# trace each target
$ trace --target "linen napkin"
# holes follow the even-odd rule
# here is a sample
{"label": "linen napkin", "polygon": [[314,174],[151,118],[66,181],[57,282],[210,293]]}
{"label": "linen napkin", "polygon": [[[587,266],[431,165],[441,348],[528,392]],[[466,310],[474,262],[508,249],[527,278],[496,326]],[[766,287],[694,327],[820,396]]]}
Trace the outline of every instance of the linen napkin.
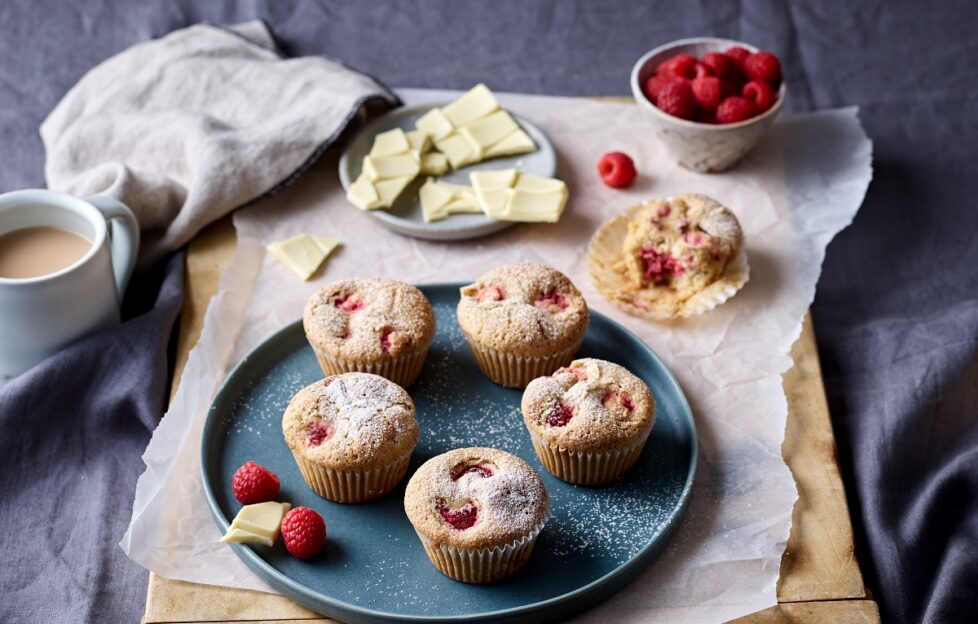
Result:
{"label": "linen napkin", "polygon": [[137,216],[143,234],[140,264],[145,265],[188,242],[200,229],[234,209],[284,188],[316,160],[365,107],[389,107],[398,104],[397,97],[373,79],[323,57],[286,58],[277,50],[272,36],[264,22],[255,21],[228,28],[199,24],[132,47],[90,70],[66,95],[40,127],[47,158],[45,172],[49,188],[80,196],[100,194],[113,196],[129,206]]}

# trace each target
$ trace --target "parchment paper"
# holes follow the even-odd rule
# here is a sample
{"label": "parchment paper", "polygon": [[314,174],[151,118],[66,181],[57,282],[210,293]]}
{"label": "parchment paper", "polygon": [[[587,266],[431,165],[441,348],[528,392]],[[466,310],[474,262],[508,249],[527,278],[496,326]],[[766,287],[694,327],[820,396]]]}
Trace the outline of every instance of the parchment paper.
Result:
{"label": "parchment paper", "polygon": [[[789,532],[796,488],[780,452],[787,410],[781,376],[791,365],[789,349],[800,333],[804,313],[811,302],[827,243],[854,218],[871,178],[871,146],[852,108],[782,118],[745,162],[729,173],[714,175],[693,173],[675,165],[652,136],[645,111],[638,107],[561,98],[514,96],[500,96],[504,105],[540,125],[552,139],[559,156],[559,176],[569,184],[570,204],[559,225],[519,225],[495,236],[464,243],[433,243],[406,238],[383,229],[370,217],[346,203],[336,175],[336,155],[331,155],[284,193],[235,214],[239,247],[208,310],[200,343],[192,351],[176,397],[145,453],[147,469],[138,482],[131,525],[121,544],[131,559],[168,578],[272,591],[223,545],[204,498],[199,473],[199,442],[205,413],[227,370],[274,331],[301,316],[304,302],[319,284],[354,275],[383,275],[414,283],[472,279],[490,267],[519,260],[545,262],[567,273],[583,292],[590,306],[618,320],[645,340],[661,356],[680,381],[692,406],[700,439],[700,463],[692,498],[679,530],[661,556],[621,593],[578,617],[581,622],[621,621],[720,622],[775,605],[780,561]],[[587,275],[585,255],[588,238],[601,222],[634,202],[688,191],[702,192],[719,200],[735,211],[745,231],[751,271],[751,281],[735,297],[707,315],[666,324],[640,320],[620,312],[595,291]],[[263,252],[263,244],[301,233],[333,235],[344,243],[317,280],[304,284]],[[606,188],[595,174],[599,155],[613,149],[631,154],[641,174],[635,185],[625,191]],[[408,104],[450,100],[455,94],[407,89],[399,93]]]}

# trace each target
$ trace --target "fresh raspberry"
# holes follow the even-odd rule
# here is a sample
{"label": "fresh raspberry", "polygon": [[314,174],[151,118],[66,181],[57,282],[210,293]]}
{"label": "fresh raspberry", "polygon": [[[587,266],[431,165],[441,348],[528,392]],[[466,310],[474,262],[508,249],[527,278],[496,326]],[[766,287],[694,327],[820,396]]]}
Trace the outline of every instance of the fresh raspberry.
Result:
{"label": "fresh raspberry", "polygon": [[717,121],[721,124],[726,124],[735,123],[747,120],[755,115],[756,111],[755,107],[752,101],[741,97],[732,96],[724,99],[721,103],[717,110]]}
{"label": "fresh raspberry", "polygon": [[689,82],[675,83],[665,86],[660,92],[656,103],[659,109],[668,114],[684,119],[690,119],[696,114],[696,103]]}
{"label": "fresh raspberry", "polygon": [[712,74],[720,78],[734,78],[738,75],[737,66],[733,59],[724,54],[717,52],[708,52],[701,58],[701,63],[712,70]]}
{"label": "fresh raspberry", "polygon": [[610,187],[621,188],[629,186],[634,180],[637,174],[634,163],[629,156],[621,152],[610,152],[603,155],[599,161],[598,166],[598,171],[604,183]]}
{"label": "fresh raspberry", "polygon": [[322,549],[325,543],[327,535],[327,527],[322,517],[312,509],[300,506],[289,511],[284,517],[281,524],[281,533],[285,546],[289,553],[298,558],[305,559],[312,557]]}
{"label": "fresh raspberry", "polygon": [[708,66],[702,63],[698,62],[695,67],[695,73],[694,78],[700,78],[706,76],[715,76],[714,71]]}
{"label": "fresh raspberry", "polygon": [[751,54],[744,62],[744,68],[748,79],[765,81],[772,85],[778,83],[782,77],[780,60],[773,53],[766,51],[761,51]]}
{"label": "fresh raspberry", "polygon": [[721,100],[721,95],[722,87],[720,78],[709,76],[705,76],[694,79],[691,84],[691,89],[697,105],[702,111],[715,111]]}
{"label": "fresh raspberry", "polygon": [[232,479],[232,487],[235,498],[244,505],[252,504],[274,500],[280,490],[280,482],[277,476],[271,471],[253,461],[248,461],[236,470]]}
{"label": "fresh raspberry", "polygon": [[478,515],[478,507],[470,499],[462,507],[453,509],[443,505],[439,509],[440,515],[454,528],[461,531],[470,528],[476,523]]}
{"label": "fresh raspberry", "polygon": [[687,79],[691,79],[695,77],[697,61],[695,57],[687,54],[680,54],[661,63],[656,69],[656,74],[664,75],[669,74]]}
{"label": "fresh raspberry", "polygon": [[451,476],[452,480],[457,480],[467,474],[478,474],[486,478],[491,477],[493,474],[492,470],[487,466],[479,464],[477,465],[469,465],[463,464],[453,469]]}
{"label": "fresh raspberry", "polygon": [[748,50],[739,46],[735,46],[725,51],[724,55],[730,58],[734,61],[734,67],[741,73],[743,73],[744,64],[746,60],[752,53]]}
{"label": "fresh raspberry", "polygon": [[655,75],[649,78],[645,84],[644,92],[646,96],[653,104],[657,102],[659,94],[664,87],[670,84],[688,82],[686,78],[679,77],[669,74],[663,74],[661,75]]}
{"label": "fresh raspberry", "polygon": [[773,89],[767,82],[760,80],[752,80],[744,85],[742,92],[743,97],[753,102],[758,113],[765,111],[772,107],[776,101],[777,97]]}

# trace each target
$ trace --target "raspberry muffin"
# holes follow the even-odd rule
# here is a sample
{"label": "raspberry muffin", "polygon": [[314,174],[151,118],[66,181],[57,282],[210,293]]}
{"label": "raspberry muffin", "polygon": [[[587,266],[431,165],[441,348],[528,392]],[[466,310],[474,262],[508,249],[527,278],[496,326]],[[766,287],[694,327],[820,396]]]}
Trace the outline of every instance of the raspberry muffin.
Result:
{"label": "raspberry muffin", "polygon": [[655,403],[652,393],[644,382],[622,366],[599,359],[586,358],[575,361],[551,375],[533,380],[525,390],[521,404],[522,413],[535,450],[547,470],[564,481],[584,485],[598,485],[618,479],[632,467],[642,452],[655,421]]}
{"label": "raspberry muffin", "polygon": [[579,349],[587,328],[589,316],[586,302],[580,292],[563,273],[541,264],[513,264],[494,269],[483,275],[473,284],[463,287],[457,310],[458,322],[469,343],[480,370],[494,382],[507,387],[523,388],[535,377],[548,374],[569,362]]}
{"label": "raspberry muffin", "polygon": [[526,562],[547,519],[549,511],[549,498],[541,479],[525,461],[504,451],[488,448],[464,448],[450,451],[430,459],[417,470],[408,483],[405,495],[405,510],[431,561],[439,571],[453,579],[469,583],[490,583],[513,574]]}
{"label": "raspberry muffin", "polygon": [[419,429],[413,402],[403,387],[374,374],[352,372],[327,377],[300,390],[292,399],[283,416],[283,434],[305,480],[316,493],[325,498],[339,503],[358,503],[378,498],[393,489],[405,474],[413,450],[419,439]]}
{"label": "raspberry muffin", "polygon": [[310,298],[305,308],[303,319],[305,333],[325,374],[329,375],[355,371],[377,374],[405,387],[409,386],[419,374],[435,331],[435,318],[430,304],[419,289],[401,282],[378,278],[352,278],[326,285]]}
{"label": "raspberry muffin", "polygon": [[736,217],[730,210],[706,196],[688,193],[674,198],[650,200],[609,221],[596,232],[589,256],[591,274],[597,288],[612,301],[634,314],[660,320],[695,314],[711,309],[731,296],[747,281],[748,273],[742,230]]}

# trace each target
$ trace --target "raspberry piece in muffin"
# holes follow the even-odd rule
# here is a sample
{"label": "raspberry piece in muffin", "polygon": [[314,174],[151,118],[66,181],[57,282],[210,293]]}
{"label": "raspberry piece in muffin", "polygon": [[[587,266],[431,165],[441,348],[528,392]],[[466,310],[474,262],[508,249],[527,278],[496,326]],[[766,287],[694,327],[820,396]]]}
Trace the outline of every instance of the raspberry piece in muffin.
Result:
{"label": "raspberry piece in muffin", "polygon": [[623,259],[614,267],[622,275],[633,294],[633,303],[666,311],[680,308],[684,302],[722,278],[729,261],[742,247],[743,237],[739,223],[731,211],[710,198],[695,194],[685,194],[672,199],[648,201],[635,211],[622,246]]}
{"label": "raspberry piece in muffin", "polygon": [[410,479],[405,492],[405,510],[432,562],[439,571],[457,580],[472,583],[493,582],[513,573],[525,563],[549,514],[549,498],[540,478],[525,461],[495,448],[459,448],[437,456],[424,463]]}
{"label": "raspberry piece in muffin", "polygon": [[641,453],[655,420],[655,402],[651,392],[645,383],[622,366],[599,359],[586,358],[573,361],[571,366],[553,375],[533,380],[526,388],[521,404],[524,421],[535,449],[545,467],[558,478],[575,484],[596,485],[617,479],[630,469]]}
{"label": "raspberry piece in muffin", "polygon": [[568,278],[560,272],[541,264],[516,264],[497,268],[483,275],[473,284],[463,287],[457,310],[458,322],[469,342],[478,365],[487,377],[504,386],[522,388],[534,377],[549,373],[570,361],[580,346],[588,323],[588,308],[580,292]]}
{"label": "raspberry piece in muffin", "polygon": [[306,335],[324,372],[328,375],[352,371],[360,371],[378,374],[406,387],[418,376],[434,333],[434,317],[430,304],[421,292],[412,286],[397,281],[378,278],[353,278],[326,285],[310,298],[304,311],[303,322]]}

